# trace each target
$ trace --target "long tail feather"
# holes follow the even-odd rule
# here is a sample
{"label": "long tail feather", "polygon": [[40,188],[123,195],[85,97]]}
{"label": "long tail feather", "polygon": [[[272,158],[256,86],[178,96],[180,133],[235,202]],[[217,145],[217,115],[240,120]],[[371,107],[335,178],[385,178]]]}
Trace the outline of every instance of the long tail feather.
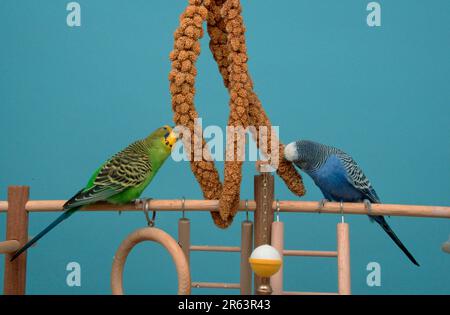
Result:
{"label": "long tail feather", "polygon": [[43,230],[21,248],[15,253],[14,254],[10,260],[11,262],[19,256],[40,239],[44,236],[54,228],[60,223],[69,217],[76,211],[81,207],[76,207],[78,208],[72,208],[67,210],[63,213],[55,220]]}
{"label": "long tail feather", "polygon": [[413,256],[404,245],[396,235],[392,229],[390,227],[383,216],[369,216],[369,217],[377,222],[390,237],[409,259],[411,262],[417,266],[421,266],[419,264]]}

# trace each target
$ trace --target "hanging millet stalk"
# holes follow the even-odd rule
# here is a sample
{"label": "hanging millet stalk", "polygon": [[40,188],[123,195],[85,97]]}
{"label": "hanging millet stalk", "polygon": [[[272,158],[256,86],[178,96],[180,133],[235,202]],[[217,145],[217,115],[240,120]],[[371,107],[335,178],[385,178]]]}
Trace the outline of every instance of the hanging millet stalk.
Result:
{"label": "hanging millet stalk", "polygon": [[[220,181],[218,172],[210,158],[203,157],[199,162],[194,160],[194,144],[202,145],[200,152],[208,152],[205,141],[193,141],[201,136],[201,132],[194,129],[194,121],[198,116],[194,103],[196,70],[195,63],[200,53],[200,45],[199,41],[203,34],[202,24],[207,19],[207,29],[211,39],[210,48],[217,63],[225,86],[229,90],[230,100],[230,112],[228,126],[241,127],[255,126],[257,131],[262,126],[267,127],[267,139],[259,139],[259,132],[252,133],[257,145],[265,156],[269,156],[271,152],[271,124],[258,98],[254,92],[251,78],[248,72],[247,62],[248,58],[245,40],[245,29],[241,12],[240,0],[189,0],[189,4],[180,17],[180,24],[174,35],[175,42],[174,49],[170,55],[172,66],[169,76],[175,124],[184,126],[190,129],[192,135],[191,142],[190,162],[192,171],[200,185],[205,199],[219,199],[219,212],[211,212],[215,224],[222,228],[228,227],[232,222],[237,210],[240,198],[240,189],[242,177],[242,162],[237,160],[237,141],[235,137],[227,138],[227,148],[233,145],[234,151],[234,159],[225,161],[224,182],[223,187]],[[277,170],[278,175],[283,179],[290,190],[298,196],[302,196],[305,192],[301,177],[290,162],[285,160],[282,153],[284,146],[279,144],[279,164]],[[260,146],[264,141],[268,141],[266,146]]]}

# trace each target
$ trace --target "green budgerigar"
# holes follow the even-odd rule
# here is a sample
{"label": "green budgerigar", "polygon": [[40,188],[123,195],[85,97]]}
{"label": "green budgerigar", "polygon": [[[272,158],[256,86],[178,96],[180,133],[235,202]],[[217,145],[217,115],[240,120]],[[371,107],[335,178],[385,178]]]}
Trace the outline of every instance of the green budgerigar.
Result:
{"label": "green budgerigar", "polygon": [[171,153],[172,148],[178,137],[171,127],[167,126],[163,126],[155,131],[146,138],[135,142],[131,144],[108,160],[94,172],[86,186],[65,203],[63,207],[64,212],[58,218],[15,253],[10,260],[13,260],[26,250],[56,226],[84,206],[101,201],[106,201],[113,204],[125,204],[137,199],[152,180],[159,169]]}

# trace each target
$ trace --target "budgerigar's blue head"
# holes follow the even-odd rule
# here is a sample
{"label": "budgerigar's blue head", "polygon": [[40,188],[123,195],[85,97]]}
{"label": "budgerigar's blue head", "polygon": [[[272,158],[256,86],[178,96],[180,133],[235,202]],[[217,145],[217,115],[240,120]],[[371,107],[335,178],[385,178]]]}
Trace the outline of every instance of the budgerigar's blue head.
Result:
{"label": "budgerigar's blue head", "polygon": [[319,143],[307,140],[298,140],[300,141],[293,142],[287,145],[284,150],[284,155],[286,159],[292,162],[296,165],[301,169],[305,171],[313,170],[319,167],[326,159],[328,155],[328,151],[327,146],[323,145]]}

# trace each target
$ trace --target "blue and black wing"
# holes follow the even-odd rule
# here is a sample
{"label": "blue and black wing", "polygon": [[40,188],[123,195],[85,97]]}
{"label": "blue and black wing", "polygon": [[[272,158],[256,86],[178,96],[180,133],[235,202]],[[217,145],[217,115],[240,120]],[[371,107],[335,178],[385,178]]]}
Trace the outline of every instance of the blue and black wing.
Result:
{"label": "blue and black wing", "polygon": [[357,189],[364,195],[366,199],[373,203],[380,203],[380,199],[372,186],[370,182],[356,162],[351,156],[341,151],[337,154],[340,159],[346,171],[347,180]]}

